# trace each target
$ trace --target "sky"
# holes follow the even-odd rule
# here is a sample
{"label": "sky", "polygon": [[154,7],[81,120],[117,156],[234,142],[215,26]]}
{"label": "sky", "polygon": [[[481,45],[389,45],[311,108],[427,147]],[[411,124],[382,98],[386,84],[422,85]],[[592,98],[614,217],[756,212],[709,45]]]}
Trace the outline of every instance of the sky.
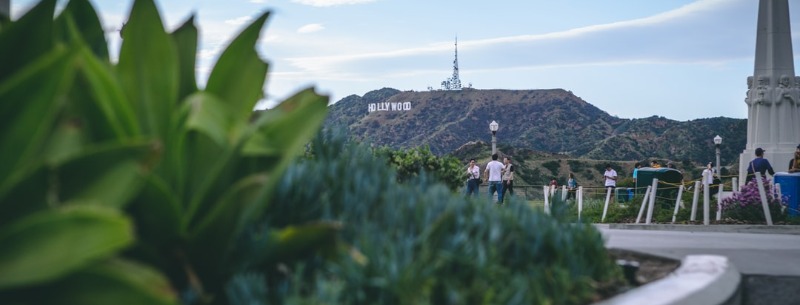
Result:
{"label": "sky", "polygon": [[[624,118],[659,116],[681,121],[713,117],[746,118],[746,77],[753,75],[758,2],[754,0],[496,0],[492,1],[456,0],[167,0],[158,3],[167,31],[173,30],[194,13],[201,34],[198,55],[198,78],[202,85],[217,57],[232,38],[257,16],[266,11],[271,12],[257,47],[259,54],[270,64],[265,91],[269,95],[258,107],[270,107],[302,89],[313,86],[321,93],[330,96],[331,103],[353,94],[361,96],[370,91],[386,87],[402,90],[425,91],[430,87],[439,89],[442,82],[452,75],[456,36],[458,43],[458,61],[462,85],[482,89],[564,89],[612,115]],[[120,41],[117,32],[128,14],[133,1],[93,0],[107,31],[112,57],[118,53]],[[789,0],[795,58],[799,58],[800,0]],[[36,1],[30,0],[11,0],[12,18],[17,19]]]}

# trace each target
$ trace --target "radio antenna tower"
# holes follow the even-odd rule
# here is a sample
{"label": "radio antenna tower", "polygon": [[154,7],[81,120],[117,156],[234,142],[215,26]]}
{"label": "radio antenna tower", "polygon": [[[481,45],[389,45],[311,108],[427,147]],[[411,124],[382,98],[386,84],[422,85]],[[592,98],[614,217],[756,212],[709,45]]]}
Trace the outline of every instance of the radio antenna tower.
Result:
{"label": "radio antenna tower", "polygon": [[459,90],[462,88],[461,83],[459,76],[458,60],[457,53],[457,35],[455,41],[455,58],[453,64],[453,73],[451,78],[449,78],[442,82],[442,89],[447,90]]}

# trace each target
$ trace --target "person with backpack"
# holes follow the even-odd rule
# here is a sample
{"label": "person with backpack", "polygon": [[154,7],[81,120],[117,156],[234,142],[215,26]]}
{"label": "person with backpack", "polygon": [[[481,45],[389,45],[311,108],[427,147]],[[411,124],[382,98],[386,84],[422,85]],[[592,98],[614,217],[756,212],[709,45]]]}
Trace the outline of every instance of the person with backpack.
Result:
{"label": "person with backpack", "polygon": [[466,171],[467,177],[467,196],[477,196],[479,193],[479,187],[481,183],[480,172],[479,166],[476,163],[475,159],[470,159],[469,164]]}
{"label": "person with backpack", "polygon": [[774,175],[775,173],[770,163],[767,159],[763,157],[765,150],[759,147],[755,151],[756,157],[748,164],[747,171],[746,184],[755,178],[755,172],[759,172],[761,174],[762,178],[766,178],[767,171],[770,175]]}

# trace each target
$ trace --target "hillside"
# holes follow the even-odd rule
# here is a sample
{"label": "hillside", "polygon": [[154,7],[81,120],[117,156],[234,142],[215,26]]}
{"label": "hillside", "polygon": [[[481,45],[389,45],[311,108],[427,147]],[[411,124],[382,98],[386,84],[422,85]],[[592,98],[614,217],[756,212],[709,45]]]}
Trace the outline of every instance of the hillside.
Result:
{"label": "hillside", "polygon": [[[325,124],[326,128],[346,127],[354,138],[380,145],[401,148],[429,145],[435,154],[449,154],[468,143],[479,141],[490,143],[492,137],[487,127],[493,119],[501,125],[497,134],[498,146],[556,154],[570,158],[622,161],[643,161],[651,159],[673,160],[696,165],[714,160],[714,147],[711,139],[718,134],[725,140],[722,146],[722,164],[735,162],[746,143],[746,120],[718,117],[681,122],[657,116],[639,119],[622,119],[611,115],[565,90],[559,89],[533,90],[486,90],[434,91],[414,92],[386,88],[367,93],[362,97],[351,95],[330,106],[330,114]],[[375,111],[369,112],[371,103]],[[400,106],[399,110],[391,106]]]}

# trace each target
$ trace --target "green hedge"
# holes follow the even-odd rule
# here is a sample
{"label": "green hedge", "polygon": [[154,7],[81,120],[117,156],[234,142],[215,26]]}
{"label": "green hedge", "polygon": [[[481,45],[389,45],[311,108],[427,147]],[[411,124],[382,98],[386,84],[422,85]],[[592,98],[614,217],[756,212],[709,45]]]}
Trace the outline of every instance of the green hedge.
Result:
{"label": "green hedge", "polygon": [[[282,300],[289,304],[583,304],[595,299],[602,288],[619,280],[618,269],[608,256],[599,233],[592,225],[578,225],[560,221],[531,208],[522,202],[513,200],[505,207],[497,207],[484,198],[469,200],[424,175],[404,183],[395,182],[395,169],[385,166],[385,160],[373,158],[368,148],[355,143],[346,143],[345,137],[327,134],[314,141],[314,158],[305,160],[289,168],[277,190],[264,223],[279,227],[288,223],[328,220],[341,222],[340,238],[346,246],[340,250],[341,259],[327,263],[311,258],[304,265],[289,268],[296,271],[279,281],[285,288]],[[235,284],[229,291],[251,291],[246,281]]]}

